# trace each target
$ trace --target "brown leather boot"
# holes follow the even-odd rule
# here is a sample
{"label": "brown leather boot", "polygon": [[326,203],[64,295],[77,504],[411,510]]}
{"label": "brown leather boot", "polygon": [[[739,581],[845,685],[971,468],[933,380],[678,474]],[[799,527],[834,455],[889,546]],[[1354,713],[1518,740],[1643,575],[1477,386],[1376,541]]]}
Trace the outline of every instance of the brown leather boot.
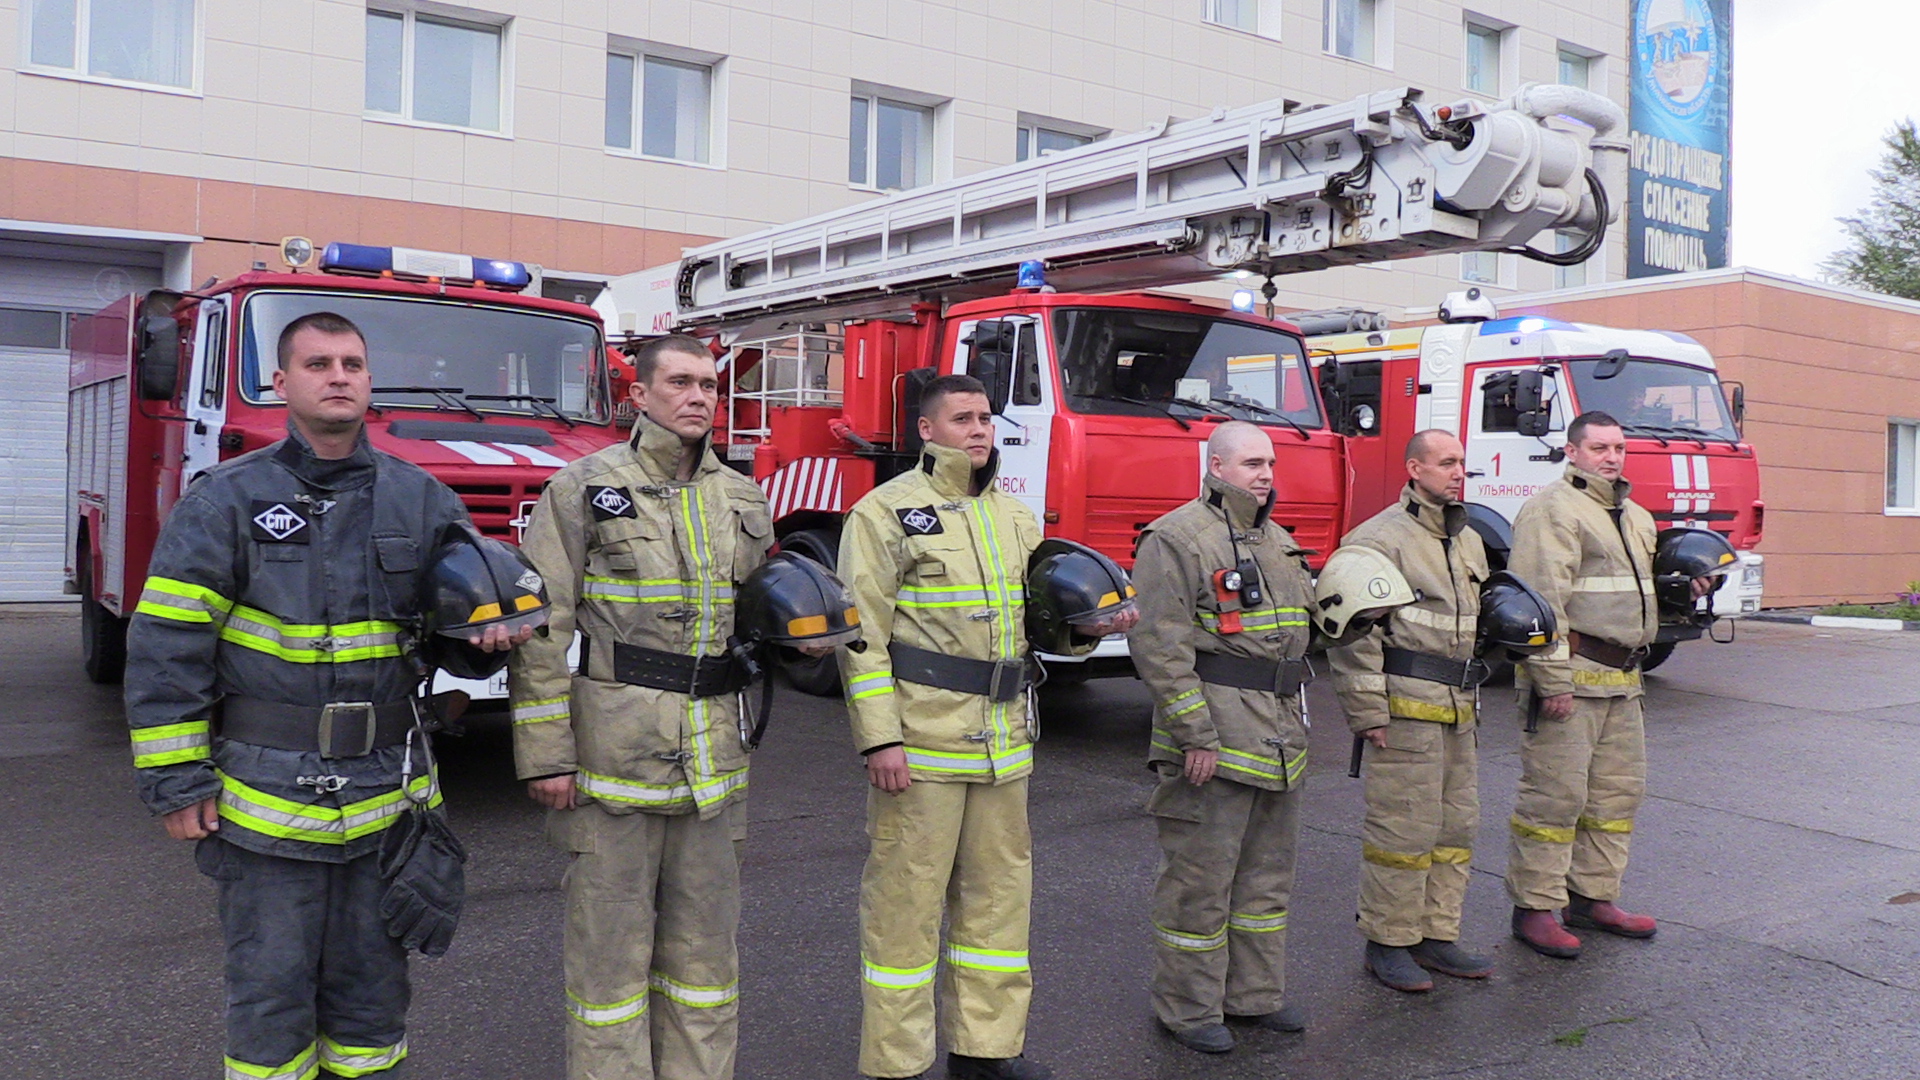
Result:
{"label": "brown leather boot", "polygon": [[1512,918],[1512,935],[1537,952],[1550,957],[1570,960],[1579,956],[1581,945],[1579,939],[1564,929],[1552,911],[1520,908],[1515,907]]}
{"label": "brown leather boot", "polygon": [[1657,932],[1657,921],[1651,916],[1626,912],[1612,901],[1593,900],[1570,892],[1568,906],[1565,912],[1565,925],[1587,929],[1593,929],[1628,938],[1645,939],[1654,937]]}

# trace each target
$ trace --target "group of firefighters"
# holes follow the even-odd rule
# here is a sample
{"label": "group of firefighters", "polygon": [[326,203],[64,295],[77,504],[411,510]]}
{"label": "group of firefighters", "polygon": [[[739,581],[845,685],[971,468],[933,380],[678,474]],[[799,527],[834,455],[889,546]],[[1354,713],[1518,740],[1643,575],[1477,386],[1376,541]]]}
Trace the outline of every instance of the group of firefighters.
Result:
{"label": "group of firefighters", "polygon": [[[1031,512],[995,485],[994,419],[981,384],[959,374],[931,380],[919,395],[917,464],[864,496],[845,520],[837,580],[821,573],[822,612],[785,619],[790,645],[840,662],[854,742],[866,765],[870,851],[860,883],[861,1074],[919,1077],[945,1042],[948,1077],[1043,1080],[1051,1070],[1022,1056],[1032,983],[1028,937],[1033,877],[1026,797],[1036,735],[1033,651],[1081,651],[1122,632],[1154,703],[1151,813],[1165,859],[1152,897],[1153,1011],[1175,1041],[1198,1052],[1232,1050],[1231,1022],[1294,1033],[1307,1021],[1284,991],[1285,944],[1307,749],[1308,653],[1329,649],[1337,696],[1368,753],[1359,920],[1368,971],[1402,992],[1430,990],[1430,972],[1483,979],[1493,965],[1457,943],[1476,826],[1477,685],[1513,649],[1529,715],[1507,873],[1515,938],[1549,957],[1577,956],[1572,927],[1650,938],[1655,921],[1616,906],[1645,771],[1638,666],[1659,625],[1653,519],[1628,498],[1620,424],[1590,413],[1569,425],[1566,475],[1528,503],[1514,524],[1510,573],[1494,574],[1460,499],[1466,471],[1460,442],[1441,430],[1413,438],[1401,500],[1352,532],[1315,583],[1291,535],[1271,519],[1275,452],[1261,427],[1230,421],[1212,432],[1202,493],[1143,531],[1132,576],[1079,545],[1047,540]],[[372,385],[365,337],[340,316],[306,315],[281,334],[273,386],[289,407],[288,439],[209,470],[167,518],[129,635],[127,708],[143,798],[216,883],[226,946],[228,1080],[289,1080],[384,1073],[406,1058],[407,949],[443,952],[458,914],[462,854],[441,820],[413,635],[449,587],[469,614],[441,617],[439,646],[482,661],[508,651],[516,767],[563,851],[568,1076],[716,1080],[733,1076],[737,1029],[739,861],[753,724],[744,696],[755,662],[741,645],[750,589],[780,562],[765,497],[711,450],[718,385],[713,355],[695,338],[663,337],[636,354],[632,439],[562,467],[544,490],[506,581],[445,582],[466,516],[454,494],[416,467],[370,448],[363,425]],[[1685,597],[1706,595],[1722,566],[1680,579]],[[1093,598],[1065,612],[1058,597],[1075,587]]]}

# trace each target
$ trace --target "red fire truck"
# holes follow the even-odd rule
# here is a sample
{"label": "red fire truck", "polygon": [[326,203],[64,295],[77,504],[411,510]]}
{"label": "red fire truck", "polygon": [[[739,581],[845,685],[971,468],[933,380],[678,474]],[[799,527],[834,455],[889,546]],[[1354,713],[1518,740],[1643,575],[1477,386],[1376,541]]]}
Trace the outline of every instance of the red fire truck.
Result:
{"label": "red fire truck", "polygon": [[[1279,459],[1275,516],[1321,559],[1347,523],[1348,463],[1343,439],[1329,421],[1299,329],[1286,321],[1126,290],[1185,284],[1240,270],[1266,276],[1448,251],[1515,249],[1545,229],[1585,230],[1595,250],[1624,185],[1623,115],[1611,101],[1571,87],[1530,86],[1495,106],[1466,101],[1432,108],[1406,88],[1312,109],[1280,101],[1167,125],[688,251],[679,263],[616,280],[611,291],[622,329],[639,335],[688,330],[724,346],[725,455],[767,491],[782,546],[833,562],[841,516],[860,496],[916,459],[918,390],[939,373],[970,372],[990,387],[1001,458],[999,485],[1032,508],[1050,533],[1086,541],[1129,564],[1139,528],[1198,492],[1206,436],[1224,419],[1246,419],[1272,428]],[[1130,671],[1124,640],[1114,639],[1086,660],[1049,662],[1056,678]],[[787,664],[796,684],[823,693],[834,685],[833,667],[793,655]]]}
{"label": "red fire truck", "polygon": [[[286,412],[270,386],[278,334],[293,319],[318,310],[343,314],[366,332],[375,385],[367,432],[374,446],[424,467],[459,493],[481,532],[516,541],[546,478],[563,465],[618,440],[601,318],[589,307],[522,294],[531,276],[522,264],[409,249],[330,243],[318,261],[319,272],[298,272],[313,246],[301,239],[289,245],[294,273],[254,271],[190,293],[159,291],[122,300],[72,326],[68,442],[68,579],[81,598],[85,668],[95,682],[116,682],[122,672],[127,617],[141,590],[159,527],[184,487],[217,462],[270,444],[286,436]],[[476,697],[504,697],[504,676],[487,686],[443,677],[437,689],[463,688]]]}

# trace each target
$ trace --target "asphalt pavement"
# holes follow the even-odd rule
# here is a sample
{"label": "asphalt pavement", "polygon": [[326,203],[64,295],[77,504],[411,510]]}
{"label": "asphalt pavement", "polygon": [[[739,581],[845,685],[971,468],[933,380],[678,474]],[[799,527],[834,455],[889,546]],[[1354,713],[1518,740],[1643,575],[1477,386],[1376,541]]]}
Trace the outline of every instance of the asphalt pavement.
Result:
{"label": "asphalt pavement", "polygon": [[[1327,687],[1312,690],[1315,723],[1298,885],[1291,906],[1289,992],[1312,1016],[1306,1035],[1248,1034],[1233,1054],[1209,1059],[1175,1047],[1154,1025],[1144,990],[1152,958],[1146,908],[1158,857],[1144,805],[1150,702],[1138,682],[1117,679],[1049,692],[1031,806],[1037,865],[1033,944],[1037,984],[1027,1052],[1067,1079],[1338,1078],[1914,1078],[1920,1069],[1920,635],[1747,624],[1734,645],[1689,644],[1649,679],[1650,798],[1638,818],[1626,902],[1662,918],[1658,939],[1643,943],[1590,934],[1585,955],[1573,964],[1535,956],[1507,937],[1502,874],[1520,727],[1508,690],[1488,690],[1480,745],[1483,817],[1463,943],[1492,951],[1500,967],[1485,983],[1446,980],[1425,996],[1397,995],[1364,975],[1353,915],[1359,863],[1360,783],[1346,777],[1349,738]],[[0,614],[0,1073],[37,1079],[212,1078],[219,1074],[223,990],[212,887],[136,801],[118,692],[85,681],[71,609],[14,607]],[[864,853],[864,780],[838,703],[782,693],[767,744],[755,757],[743,875],[741,1078],[853,1077],[858,1023],[857,882]],[[416,962],[409,1077],[537,1080],[562,1077],[559,856],[542,841],[540,813],[513,779],[505,725],[494,719],[443,745],[443,777],[455,823],[470,851],[468,914],[446,958]]]}

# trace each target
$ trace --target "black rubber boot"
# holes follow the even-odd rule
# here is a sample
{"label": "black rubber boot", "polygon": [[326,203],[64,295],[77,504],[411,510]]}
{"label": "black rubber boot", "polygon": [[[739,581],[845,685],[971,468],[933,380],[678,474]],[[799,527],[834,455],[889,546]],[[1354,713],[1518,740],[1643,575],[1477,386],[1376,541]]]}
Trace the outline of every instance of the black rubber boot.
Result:
{"label": "black rubber boot", "polygon": [[1433,986],[1432,979],[1414,960],[1408,948],[1387,946],[1368,941],[1365,952],[1365,963],[1367,970],[1386,986],[1402,992],[1413,993],[1429,991]]}
{"label": "black rubber boot", "polygon": [[1490,958],[1468,953],[1455,942],[1425,939],[1408,950],[1412,958],[1422,968],[1453,977],[1467,979],[1485,979],[1491,974],[1494,964]]}
{"label": "black rubber boot", "polygon": [[971,1057],[949,1052],[947,1059],[947,1076],[952,1080],[1051,1080],[1053,1074],[1050,1068],[1020,1056],[999,1059]]}
{"label": "black rubber boot", "polygon": [[1178,1031],[1169,1029],[1169,1033],[1176,1042],[1189,1049],[1208,1054],[1224,1054],[1235,1048],[1235,1038],[1224,1024],[1214,1023]]}
{"label": "black rubber boot", "polygon": [[1230,1015],[1226,1018],[1231,1022],[1247,1024],[1282,1033],[1296,1033],[1306,1031],[1307,1019],[1304,1008],[1296,1004],[1289,1003],[1274,1012],[1256,1015]]}

